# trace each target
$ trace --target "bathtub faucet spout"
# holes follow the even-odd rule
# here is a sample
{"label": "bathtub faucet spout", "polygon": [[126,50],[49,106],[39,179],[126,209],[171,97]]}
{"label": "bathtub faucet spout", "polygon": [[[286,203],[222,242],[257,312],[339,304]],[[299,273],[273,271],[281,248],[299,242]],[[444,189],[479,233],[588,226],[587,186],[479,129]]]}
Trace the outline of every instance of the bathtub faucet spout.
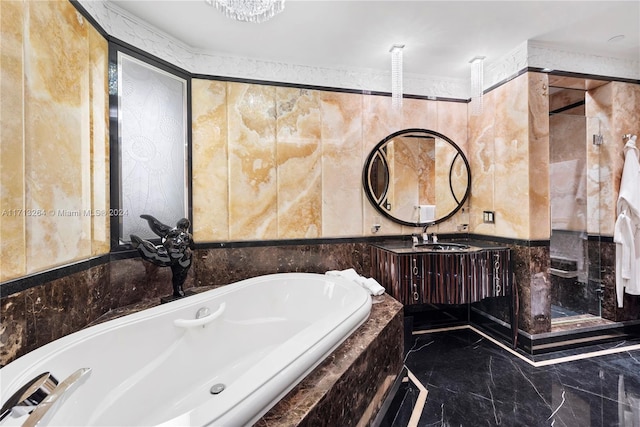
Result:
{"label": "bathtub faucet spout", "polygon": [[48,372],[45,372],[33,378],[25,384],[10,397],[6,401],[0,410],[0,422],[12,412],[18,416],[25,415],[29,413],[47,397],[54,390],[58,383],[55,377]]}

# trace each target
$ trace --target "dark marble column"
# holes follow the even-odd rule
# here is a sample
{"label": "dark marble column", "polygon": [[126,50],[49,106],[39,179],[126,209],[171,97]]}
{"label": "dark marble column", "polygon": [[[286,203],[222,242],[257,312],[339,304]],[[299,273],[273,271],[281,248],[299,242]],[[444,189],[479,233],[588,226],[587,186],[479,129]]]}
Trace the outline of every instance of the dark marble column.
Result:
{"label": "dark marble column", "polygon": [[550,263],[549,246],[524,246],[514,245],[512,249],[514,264],[514,284],[518,302],[518,328],[532,335],[551,331],[551,284],[548,274]]}
{"label": "dark marble column", "polygon": [[593,265],[600,266],[599,271],[592,271],[593,277],[599,275],[604,291],[602,306],[602,317],[617,322],[640,319],[640,297],[624,293],[623,307],[619,308],[617,303],[616,288],[616,273],[615,269],[616,255],[616,244],[612,242],[595,241],[590,243],[590,256],[593,252],[593,257],[597,259],[598,263],[594,262]]}

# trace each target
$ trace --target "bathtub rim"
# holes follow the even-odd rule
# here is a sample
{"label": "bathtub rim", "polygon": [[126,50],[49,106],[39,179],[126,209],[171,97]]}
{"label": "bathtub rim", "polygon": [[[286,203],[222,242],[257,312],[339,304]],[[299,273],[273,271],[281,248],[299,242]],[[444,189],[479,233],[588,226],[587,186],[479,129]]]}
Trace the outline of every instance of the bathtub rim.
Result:
{"label": "bathtub rim", "polygon": [[[290,382],[289,386],[263,407],[259,414],[255,416],[252,422],[256,422],[301,381],[319,365],[365,322],[370,315],[372,302],[369,293],[357,284],[344,278],[333,276],[326,276],[320,273],[275,273],[249,278],[223,286],[201,292],[187,298],[174,301],[170,304],[164,304],[146,309],[98,324],[87,327],[46,344],[18,358],[0,369],[0,378],[5,390],[9,393],[21,386],[33,374],[28,374],[31,364],[43,364],[65,351],[67,347],[79,344],[89,336],[104,334],[112,330],[128,326],[143,320],[156,318],[171,312],[195,306],[209,300],[212,292],[216,292],[216,298],[220,298],[241,288],[284,277],[292,280],[310,278],[325,278],[332,281],[345,282],[358,293],[362,294],[362,300],[356,309],[339,324],[317,341],[320,342],[336,329],[359,314],[362,318],[346,332],[342,332],[341,339],[330,347],[310,366],[301,373],[295,380]],[[1,378],[14,373],[18,372],[9,384]],[[302,355],[310,352],[310,348],[306,348]],[[297,357],[294,362],[300,361],[302,357]],[[252,393],[256,393],[257,387]],[[280,373],[279,370],[274,376]]]}

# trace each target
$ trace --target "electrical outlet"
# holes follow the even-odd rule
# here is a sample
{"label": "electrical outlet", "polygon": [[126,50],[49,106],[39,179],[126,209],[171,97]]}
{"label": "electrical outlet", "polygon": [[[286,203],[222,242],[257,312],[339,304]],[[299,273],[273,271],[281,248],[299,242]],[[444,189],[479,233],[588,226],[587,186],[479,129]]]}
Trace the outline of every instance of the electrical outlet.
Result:
{"label": "electrical outlet", "polygon": [[495,223],[495,212],[493,211],[483,211],[483,222],[486,223]]}

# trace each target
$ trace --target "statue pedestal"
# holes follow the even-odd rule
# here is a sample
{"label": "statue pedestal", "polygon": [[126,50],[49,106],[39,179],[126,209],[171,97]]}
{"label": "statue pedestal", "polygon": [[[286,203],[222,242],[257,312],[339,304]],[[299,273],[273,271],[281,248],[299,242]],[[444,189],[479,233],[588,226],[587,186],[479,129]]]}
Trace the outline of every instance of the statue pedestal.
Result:
{"label": "statue pedestal", "polygon": [[173,294],[163,297],[162,296],[160,300],[162,304],[182,299],[189,296],[194,295],[197,293],[195,292],[190,290],[186,290],[184,291],[185,295],[183,297],[175,296]]}

